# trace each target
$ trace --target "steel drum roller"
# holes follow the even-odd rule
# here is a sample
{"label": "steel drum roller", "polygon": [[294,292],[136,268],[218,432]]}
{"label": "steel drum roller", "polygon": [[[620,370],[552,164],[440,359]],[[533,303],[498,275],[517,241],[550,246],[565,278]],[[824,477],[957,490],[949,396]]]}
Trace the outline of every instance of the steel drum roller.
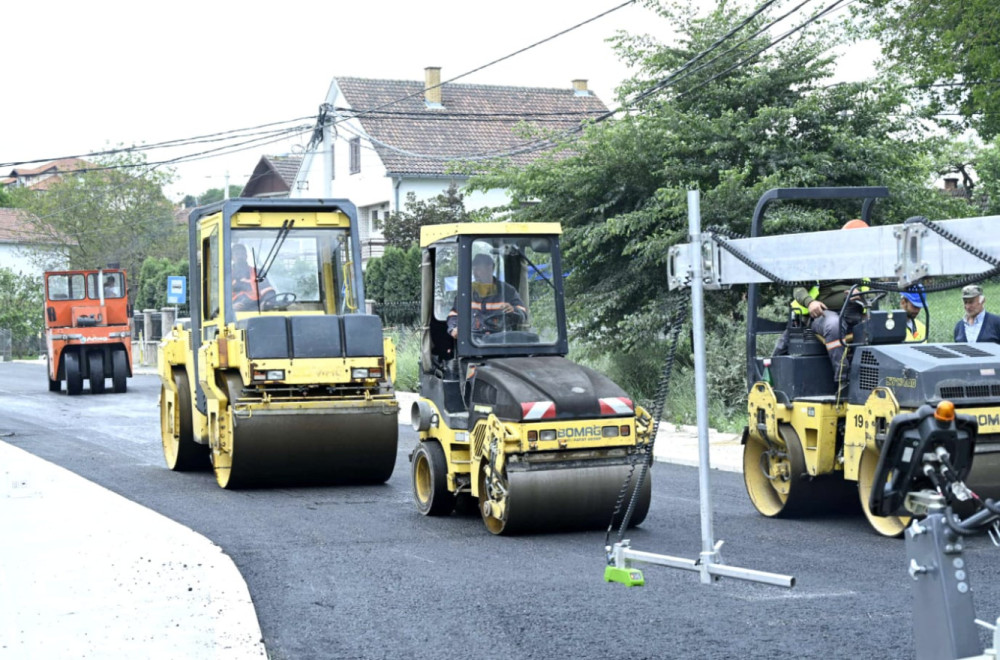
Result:
{"label": "steel drum roller", "polygon": [[[507,521],[499,525],[486,524],[495,533],[515,533],[528,531],[602,528],[608,525],[618,497],[631,469],[629,464],[582,467],[577,463],[568,467],[549,466],[527,470],[520,469],[515,465],[507,465]],[[651,498],[651,474],[647,472],[629,525],[638,525],[646,518]],[[619,524],[638,481],[641,467],[637,465],[614,525]]]}
{"label": "steel drum roller", "polygon": [[307,485],[365,483],[382,483],[391,476],[397,456],[398,425],[397,404],[393,401],[369,402],[318,409],[269,409],[238,404],[232,417],[233,435],[230,469],[227,488],[281,485]]}

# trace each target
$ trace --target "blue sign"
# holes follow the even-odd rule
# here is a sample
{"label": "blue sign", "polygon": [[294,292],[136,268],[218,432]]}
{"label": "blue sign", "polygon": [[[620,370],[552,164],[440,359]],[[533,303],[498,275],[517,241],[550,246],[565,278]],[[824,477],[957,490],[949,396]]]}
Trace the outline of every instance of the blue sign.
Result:
{"label": "blue sign", "polygon": [[167,304],[186,304],[186,277],[182,276],[167,276]]}

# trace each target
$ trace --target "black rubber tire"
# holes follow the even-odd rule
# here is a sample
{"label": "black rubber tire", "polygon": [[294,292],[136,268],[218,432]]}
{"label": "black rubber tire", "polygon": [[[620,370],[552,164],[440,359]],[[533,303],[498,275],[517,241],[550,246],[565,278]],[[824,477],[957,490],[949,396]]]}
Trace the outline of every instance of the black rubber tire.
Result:
{"label": "black rubber tire", "polygon": [[442,448],[436,440],[420,441],[412,456],[411,475],[414,500],[420,513],[427,516],[442,516],[450,514],[454,508],[456,498],[447,490],[446,459]]}
{"label": "black rubber tire", "polygon": [[88,357],[90,390],[92,394],[103,394],[105,390],[104,358],[103,351],[99,350],[88,351]]}
{"label": "black rubber tire", "polygon": [[810,478],[806,469],[805,455],[800,438],[790,424],[778,424],[778,430],[787,452],[787,482],[783,491],[772,487],[763,473],[760,457],[765,448],[764,444],[751,438],[744,447],[743,468],[745,488],[755,508],[764,516],[776,518],[793,518],[827,513],[842,509],[856,497],[851,487],[839,475],[831,474]]}
{"label": "black rubber tire", "polygon": [[128,371],[127,356],[125,350],[116,350],[112,352],[112,381],[114,393],[125,393],[127,390],[127,383]]}
{"label": "black rubber tire", "polygon": [[[53,380],[50,376],[48,379],[48,384],[49,392],[61,392],[61,382],[59,379]],[[47,358],[47,374],[51,374],[51,366]]]}
{"label": "black rubber tire", "polygon": [[67,392],[68,395],[72,396],[80,394],[83,388],[83,381],[80,360],[80,354],[75,351],[64,351],[63,356],[65,369]]}

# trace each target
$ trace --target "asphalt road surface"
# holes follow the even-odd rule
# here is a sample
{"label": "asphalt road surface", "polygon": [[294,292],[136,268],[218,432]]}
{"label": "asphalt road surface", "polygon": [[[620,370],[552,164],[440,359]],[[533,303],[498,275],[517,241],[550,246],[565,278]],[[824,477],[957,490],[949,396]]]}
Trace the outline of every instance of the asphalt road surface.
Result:
{"label": "asphalt road surface", "polygon": [[[385,485],[362,487],[292,488],[228,492],[219,489],[210,473],[174,474],[164,467],[160,448],[156,376],[135,376],[126,395],[49,394],[43,365],[0,362],[0,438],[184,524],[220,545],[242,572],[254,601],[269,656],[275,660],[309,658],[786,658],[913,658],[910,581],[902,541],[876,537],[858,511],[791,521],[765,519],[752,510],[738,473],[711,472],[715,538],[725,540],[721,557],[732,566],[792,575],[798,580],[792,590],[726,578],[704,586],[694,572],[646,566],[646,587],[631,589],[603,582],[604,531],[508,537],[492,537],[477,517],[423,518],[411,501],[408,455],[417,438],[408,427],[402,427],[395,473]],[[644,525],[628,533],[635,549],[692,559],[701,551],[697,469],[660,463],[653,470],[653,504]],[[994,620],[1000,613],[1000,552],[983,536],[968,541],[966,556],[980,619]]]}

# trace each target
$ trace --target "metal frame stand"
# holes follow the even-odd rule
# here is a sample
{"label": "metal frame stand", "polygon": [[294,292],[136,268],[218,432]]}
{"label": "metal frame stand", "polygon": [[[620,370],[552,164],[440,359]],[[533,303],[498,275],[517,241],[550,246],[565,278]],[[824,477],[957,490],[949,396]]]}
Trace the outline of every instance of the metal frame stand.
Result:
{"label": "metal frame stand", "polygon": [[[617,543],[608,551],[616,569],[627,573],[635,561],[700,572],[700,583],[709,584],[714,578],[727,577],[785,587],[794,587],[795,577],[729,566],[722,563],[719,551],[724,541],[714,542],[710,484],[710,456],[708,438],[708,417],[703,298],[703,259],[712,257],[703,253],[700,226],[700,195],[698,191],[688,191],[690,250],[693,341],[697,422],[699,453],[699,490],[702,548],[698,561],[632,550],[628,540]],[[632,576],[631,584],[643,584],[642,576]]]}

